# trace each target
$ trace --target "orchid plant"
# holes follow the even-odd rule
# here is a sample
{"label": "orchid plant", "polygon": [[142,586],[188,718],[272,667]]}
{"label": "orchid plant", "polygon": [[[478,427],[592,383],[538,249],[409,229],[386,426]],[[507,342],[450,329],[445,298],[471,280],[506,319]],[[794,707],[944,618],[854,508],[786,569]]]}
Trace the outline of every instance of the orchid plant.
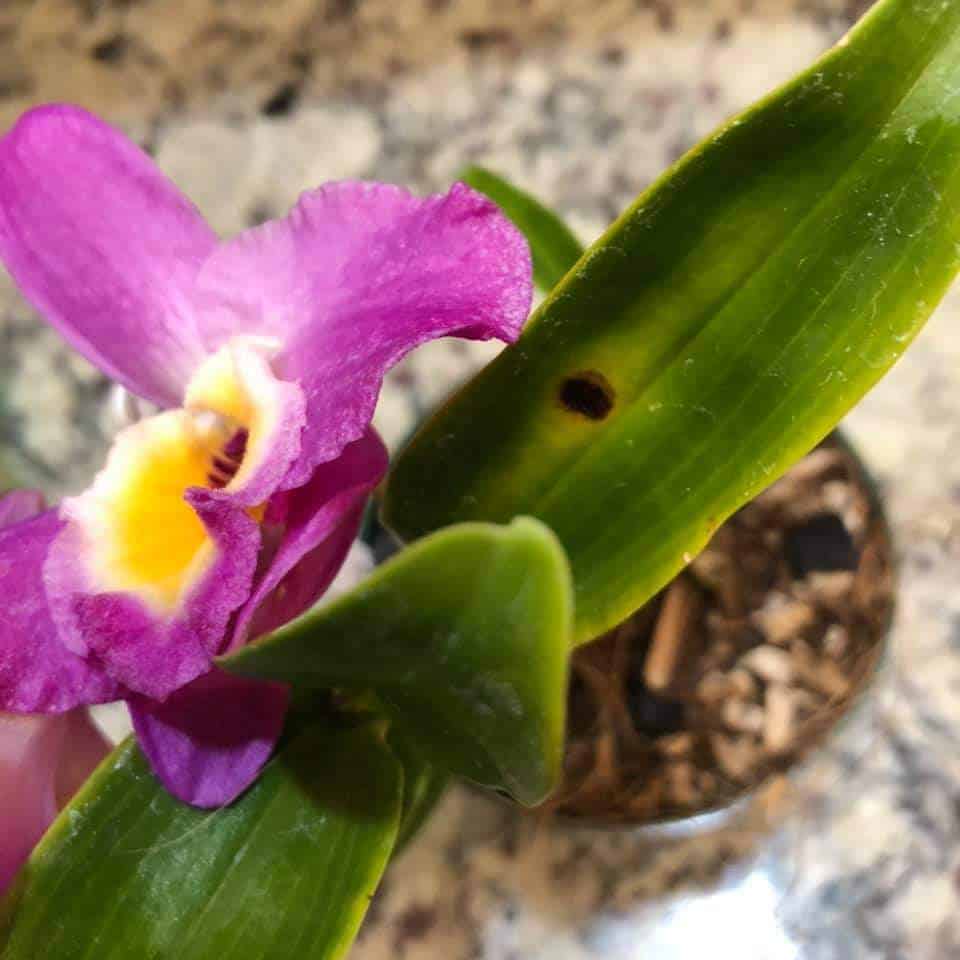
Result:
{"label": "orchid plant", "polygon": [[[413,835],[451,774],[491,787],[533,806],[549,795],[561,772],[568,653],[640,607],[702,548],[718,525],[819,441],[908,346],[960,267],[960,2],[882,0],[852,34],[805,73],[710,137],[656,183],[585,253],[556,215],[491,173],[471,169],[446,195],[420,199],[386,184],[332,184],[305,195],[289,216],[222,243],[142,152],[105,123],[74,106],[38,107],[0,140],[0,257],[27,298],[89,361],[161,411],[124,429],[90,488],[49,510],[29,491],[0,499],[0,711],[0,884],[11,881],[0,917],[3,960],[83,957],[342,957],[390,858]],[[356,534],[365,502],[389,467],[370,420],[385,371],[417,344],[446,335],[518,341],[426,423],[388,474],[383,517],[409,546],[343,598],[318,605]],[[127,701],[136,735],[108,755],[84,708],[113,699]],[[547,295],[525,329],[534,278]]]}

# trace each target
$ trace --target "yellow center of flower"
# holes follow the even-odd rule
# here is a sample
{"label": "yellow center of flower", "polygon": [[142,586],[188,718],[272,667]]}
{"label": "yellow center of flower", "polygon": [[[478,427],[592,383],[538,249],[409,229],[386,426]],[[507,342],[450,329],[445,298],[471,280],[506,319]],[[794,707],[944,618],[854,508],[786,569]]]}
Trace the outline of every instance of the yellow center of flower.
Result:
{"label": "yellow center of flower", "polygon": [[183,498],[188,487],[209,487],[217,485],[212,478],[216,476],[214,464],[220,457],[222,446],[218,433],[208,431],[187,411],[173,411],[154,417],[137,438],[137,450],[113,501],[110,525],[110,563],[115,589],[138,591],[150,587],[165,606],[173,603],[181,593],[195,560],[200,559],[208,540],[205,528],[193,509]]}
{"label": "yellow center of flower", "polygon": [[[189,487],[239,489],[257,464],[263,441],[273,424],[271,405],[263,399],[270,394],[260,378],[270,378],[267,360],[257,345],[244,340],[224,347],[205,362],[188,385],[183,407],[141,421],[119,433],[105,467],[88,492],[69,503],[68,513],[84,530],[90,553],[90,568],[100,590],[136,593],[157,612],[169,612],[208,568],[213,558],[213,545],[201,520],[183,496]],[[262,510],[249,511],[258,519]]]}

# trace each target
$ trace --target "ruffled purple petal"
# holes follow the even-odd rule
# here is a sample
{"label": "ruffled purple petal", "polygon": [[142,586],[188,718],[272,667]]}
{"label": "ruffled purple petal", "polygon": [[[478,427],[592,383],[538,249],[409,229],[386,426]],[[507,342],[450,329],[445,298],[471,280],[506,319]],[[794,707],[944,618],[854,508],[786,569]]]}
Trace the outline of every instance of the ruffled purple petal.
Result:
{"label": "ruffled purple petal", "polygon": [[0,495],[0,529],[7,527],[37,515],[45,509],[45,500],[42,493],[36,490],[22,489],[13,491]]}
{"label": "ruffled purple petal", "polygon": [[380,438],[371,428],[361,439],[347,446],[338,458],[317,468],[309,483],[276,498],[267,519],[282,530],[276,550],[260,576],[253,593],[239,615],[231,647],[236,647],[289,621],[310,607],[327,589],[341,566],[360,525],[367,496],[386,472],[389,456]]}
{"label": "ruffled purple petal", "polygon": [[198,807],[213,808],[231,803],[252,783],[268,759],[281,732],[289,700],[288,690],[281,685],[234,677],[215,669],[175,693],[164,703],[138,699],[129,704],[137,738],[154,771],[169,792],[182,801]]}
{"label": "ruffled purple petal", "polygon": [[77,631],[86,643],[91,653],[103,663],[106,672],[130,690],[160,699],[209,670],[211,659],[200,638],[181,618],[170,621],[157,616],[142,603],[129,595],[119,594],[76,595],[73,602],[73,616]]}
{"label": "ruffled purple petal", "polygon": [[25,295],[78,351],[108,375],[139,395],[165,406],[178,406],[185,383],[203,357],[189,297],[198,268],[215,247],[218,240],[195,209],[136,146],[116,130],[77,106],[53,105],[29,110],[0,142],[0,257]]}
{"label": "ruffled purple petal", "polygon": [[215,491],[193,488],[186,495],[208,530],[215,553],[206,571],[179,606],[170,614],[157,611],[133,594],[97,591],[85,563],[84,531],[76,524],[69,524],[51,547],[45,570],[50,605],[64,642],[78,654],[93,654],[109,676],[130,690],[160,700],[207,671],[225,641],[231,615],[249,596],[260,543],[258,524],[243,511],[216,498]]}
{"label": "ruffled purple petal", "polygon": [[307,481],[317,464],[334,460],[346,445],[362,437],[371,419],[385,371],[411,349],[431,339],[452,334],[475,339],[515,339],[527,317],[532,295],[530,254],[525,239],[488,199],[459,183],[445,195],[418,198],[395,186],[346,182],[333,184],[304,195],[287,218],[250,230],[218,249],[206,264],[198,280],[197,302],[203,304],[203,334],[212,350],[240,329],[276,337],[285,344],[275,366],[280,377],[300,382],[308,402],[302,454],[284,485],[294,487]]}
{"label": "ruffled purple petal", "polygon": [[51,511],[0,530],[0,597],[4,597],[0,615],[0,710],[17,713],[59,713],[83,704],[106,702],[120,697],[123,691],[98,665],[68,650],[61,641],[51,615],[44,588],[43,567],[52,544],[64,527],[55,512]]}
{"label": "ruffled purple petal", "polygon": [[108,752],[109,745],[93,724],[84,709],[56,716],[0,716],[0,895],[10,882],[54,818]]}

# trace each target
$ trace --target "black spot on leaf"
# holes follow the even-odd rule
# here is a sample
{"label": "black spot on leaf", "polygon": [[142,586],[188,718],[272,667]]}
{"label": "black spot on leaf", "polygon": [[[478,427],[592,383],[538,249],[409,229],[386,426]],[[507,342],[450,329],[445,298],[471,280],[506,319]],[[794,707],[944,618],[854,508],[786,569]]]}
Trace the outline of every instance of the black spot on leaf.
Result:
{"label": "black spot on leaf", "polygon": [[612,387],[603,375],[594,371],[587,371],[569,377],[563,381],[560,388],[559,399],[562,406],[569,411],[597,421],[605,419],[614,407],[615,393]]}

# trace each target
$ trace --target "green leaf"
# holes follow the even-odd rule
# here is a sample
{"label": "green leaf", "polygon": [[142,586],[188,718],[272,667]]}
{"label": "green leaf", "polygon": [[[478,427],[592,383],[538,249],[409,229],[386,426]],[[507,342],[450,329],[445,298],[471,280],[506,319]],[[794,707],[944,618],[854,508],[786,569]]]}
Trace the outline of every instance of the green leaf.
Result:
{"label": "green leaf", "polygon": [[326,960],[343,957],[353,939],[394,845],[401,808],[402,776],[400,766],[374,729],[369,726],[351,730],[307,729],[280,750],[257,783],[236,804],[218,811],[201,811],[176,802],[157,783],[136,746],[128,741],[108,758],[38,846],[6,906],[9,939],[2,960],[79,960],[82,956],[104,960],[220,960],[227,957]]}
{"label": "green leaf", "polygon": [[560,771],[572,615],[570,573],[563,552],[552,533],[536,520],[521,518],[504,528],[476,523],[442,531],[400,553],[344,598],[313,610],[264,639],[220,661],[221,667],[236,674],[278,680],[302,689],[321,688],[373,689],[434,764],[452,773],[506,791],[525,804],[541,802],[557,782]]}
{"label": "green leaf", "polygon": [[583,247],[569,228],[557,215],[529,194],[519,189],[488,170],[474,166],[462,172],[459,178],[494,201],[525,236],[531,248],[535,284],[546,292],[552,290],[580,258],[583,253]]}
{"label": "green leaf", "polygon": [[394,725],[389,731],[388,744],[402,765],[404,776],[404,791],[402,815],[393,857],[398,856],[423,825],[441,798],[450,780],[449,774],[429,761],[418,745]]}
{"label": "green leaf", "polygon": [[450,523],[472,520],[502,521],[520,513],[538,516],[558,534],[574,570],[578,641],[596,636],[631,613],[675,575],[731,513],[779,476],[827,433],[900,356],[945,292],[960,261],[960,2],[884,0],[843,43],[800,77],[707,139],[640,197],[595,245],[545,302],[522,336],[425,426],[395,466],[386,495],[386,521],[407,541]]}

